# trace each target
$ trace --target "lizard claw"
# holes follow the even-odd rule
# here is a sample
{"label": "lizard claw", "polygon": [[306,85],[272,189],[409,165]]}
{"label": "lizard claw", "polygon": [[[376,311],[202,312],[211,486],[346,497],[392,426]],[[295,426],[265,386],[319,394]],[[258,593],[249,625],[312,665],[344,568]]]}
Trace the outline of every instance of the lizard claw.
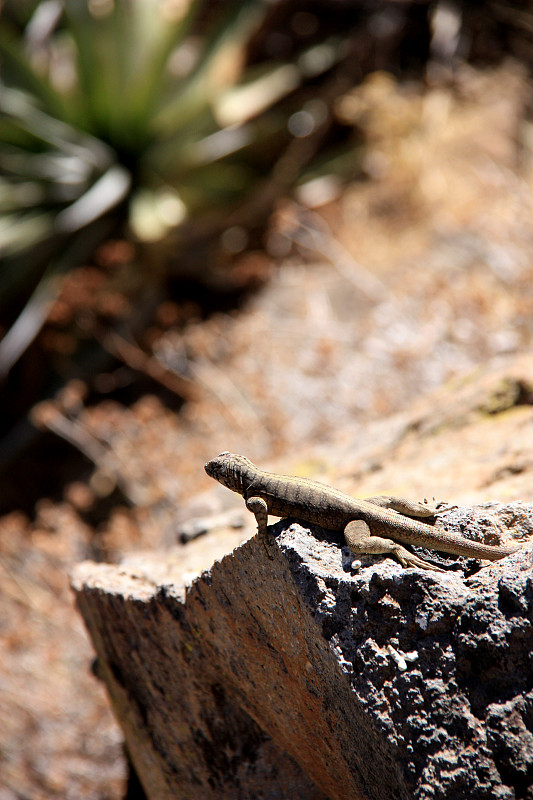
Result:
{"label": "lizard claw", "polygon": [[396,554],[401,564],[406,568],[415,568],[427,570],[431,570],[443,573],[447,571],[420,558],[414,554],[405,552],[400,554]]}
{"label": "lizard claw", "polygon": [[273,541],[269,537],[269,536],[258,532],[258,538],[262,541],[265,552],[269,560],[274,560],[273,549],[275,545]]}

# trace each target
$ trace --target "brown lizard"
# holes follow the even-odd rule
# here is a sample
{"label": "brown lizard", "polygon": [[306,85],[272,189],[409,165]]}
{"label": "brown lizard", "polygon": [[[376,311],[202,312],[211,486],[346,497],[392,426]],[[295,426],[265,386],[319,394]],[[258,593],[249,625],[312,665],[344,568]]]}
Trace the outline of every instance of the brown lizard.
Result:
{"label": "brown lizard", "polygon": [[244,456],[225,452],[205,464],[206,473],[231,490],[242,495],[248,508],[255,516],[260,537],[267,543],[268,515],[299,518],[309,523],[333,530],[343,529],[346,542],[354,555],[373,554],[394,555],[404,567],[414,567],[444,571],[408,551],[401,543],[416,545],[457,555],[492,560],[500,559],[520,549],[520,545],[500,546],[485,545],[412,518],[434,517],[436,509],[428,505],[394,497],[382,496],[359,500],[318,481],[266,472],[258,468]]}

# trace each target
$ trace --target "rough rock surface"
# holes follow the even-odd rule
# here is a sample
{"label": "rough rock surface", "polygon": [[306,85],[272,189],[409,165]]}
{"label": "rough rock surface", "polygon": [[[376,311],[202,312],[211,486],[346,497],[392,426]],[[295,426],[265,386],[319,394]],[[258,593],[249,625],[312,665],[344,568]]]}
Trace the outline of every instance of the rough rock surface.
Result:
{"label": "rough rock surface", "polygon": [[[394,750],[396,762],[400,764],[408,795],[418,799],[463,798],[533,798],[533,666],[530,655],[533,631],[533,552],[530,547],[465,579],[460,571],[444,575],[403,570],[389,560],[354,575],[343,570],[336,545],[327,534],[318,546],[323,555],[317,563],[315,540],[295,523],[280,534],[294,577],[350,681],[359,704]],[[533,530],[533,507],[512,503],[501,509],[501,516],[521,518],[519,531]],[[448,529],[461,529],[461,515],[454,511],[455,524],[448,519]]]}
{"label": "rough rock surface", "polygon": [[[72,579],[77,601],[98,653],[100,674],[105,680],[135,766],[149,798],[328,798],[487,800],[533,797],[533,665],[530,654],[533,637],[533,553],[529,547],[478,572],[471,560],[445,574],[404,569],[392,559],[366,559],[354,570],[338,535],[283,520],[273,527],[280,549],[271,561],[255,537],[218,562],[184,591],[178,568],[161,582],[161,571],[145,563],[142,570],[89,563],[79,565]],[[533,506],[516,503],[469,510],[451,510],[442,516],[449,529],[471,529],[486,539],[494,536],[492,520],[508,526],[516,539],[533,530]]]}

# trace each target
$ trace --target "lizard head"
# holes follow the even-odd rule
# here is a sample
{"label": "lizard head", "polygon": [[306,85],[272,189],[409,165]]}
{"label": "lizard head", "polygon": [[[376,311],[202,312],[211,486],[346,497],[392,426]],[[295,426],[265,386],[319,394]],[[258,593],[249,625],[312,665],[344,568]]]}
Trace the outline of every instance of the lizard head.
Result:
{"label": "lizard head", "polygon": [[253,478],[251,476],[256,469],[252,463],[248,459],[243,456],[227,452],[223,452],[216,457],[205,464],[205,470],[208,475],[233,491],[242,494],[244,489],[250,484]]}

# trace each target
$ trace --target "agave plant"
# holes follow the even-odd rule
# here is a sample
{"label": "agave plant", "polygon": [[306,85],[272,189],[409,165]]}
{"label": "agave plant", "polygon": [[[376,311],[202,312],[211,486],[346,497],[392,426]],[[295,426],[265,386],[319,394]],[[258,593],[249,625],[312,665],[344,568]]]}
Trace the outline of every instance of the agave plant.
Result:
{"label": "agave plant", "polygon": [[[140,239],[156,241],[185,219],[218,208],[230,209],[246,200],[259,179],[264,179],[287,143],[287,109],[276,110],[276,102],[289,95],[313,72],[327,70],[338,54],[334,44],[329,48],[329,60],[300,59],[299,65],[265,63],[253,72],[245,69],[245,52],[251,35],[257,30],[270,5],[264,0],[241,0],[225,6],[212,23],[209,4],[195,0],[45,0],[37,4],[22,30],[5,15],[0,24],[0,294],[5,335],[0,344],[0,375],[6,374],[42,326],[65,272],[88,257],[109,233],[127,229]],[[297,177],[299,163],[294,157],[284,176],[288,183]]]}

